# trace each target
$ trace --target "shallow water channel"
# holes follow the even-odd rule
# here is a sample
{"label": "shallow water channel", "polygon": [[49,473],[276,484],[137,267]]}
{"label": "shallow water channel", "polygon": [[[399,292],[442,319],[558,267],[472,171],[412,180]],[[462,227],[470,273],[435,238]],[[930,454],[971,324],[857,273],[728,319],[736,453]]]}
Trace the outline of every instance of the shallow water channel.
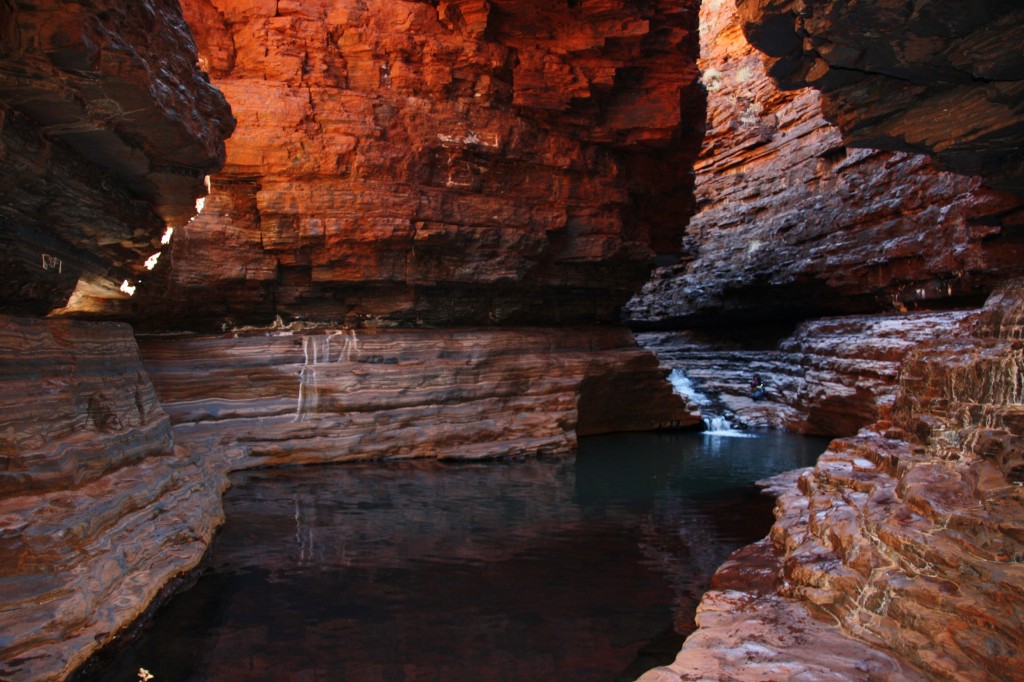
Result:
{"label": "shallow water channel", "polygon": [[693,611],[714,570],[734,549],[763,537],[771,524],[771,501],[751,485],[757,479],[813,463],[826,444],[824,440],[777,433],[744,438],[682,433],[613,434],[582,439],[577,457],[460,464],[419,461],[253,471],[236,475],[225,499],[227,520],[194,584],[173,597],[132,644],[107,663],[96,679],[133,682],[140,667],[150,670],[156,682],[204,680],[490,681],[609,681],[634,678],[645,668],[671,661],[683,635],[692,630]]}

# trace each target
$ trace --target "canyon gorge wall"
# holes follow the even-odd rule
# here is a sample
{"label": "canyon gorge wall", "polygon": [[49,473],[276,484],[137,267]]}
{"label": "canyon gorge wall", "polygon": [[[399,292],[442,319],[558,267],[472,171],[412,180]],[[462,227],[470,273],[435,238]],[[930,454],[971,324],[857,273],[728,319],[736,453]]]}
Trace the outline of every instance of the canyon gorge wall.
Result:
{"label": "canyon gorge wall", "polygon": [[[1021,286],[1002,287],[981,314],[932,310],[978,305],[1007,277],[1021,274],[1021,221],[1020,194],[1019,54],[1020,11],[1010,3],[921,3],[740,2],[740,18],[709,14],[703,85],[711,94],[708,149],[699,157],[701,214],[682,232],[693,205],[691,165],[705,112],[695,64],[696,13],[690,4],[508,0],[322,2],[185,0],[181,6],[197,37],[194,43],[175,2],[21,3],[0,5],[0,138],[2,142],[0,399],[3,457],[0,674],[13,680],[60,679],[144,610],[168,582],[197,562],[218,522],[226,472],[255,466],[392,457],[472,458],[570,451],[578,433],[696,424],[654,360],[611,323],[659,254],[683,253],[628,309],[638,327],[693,327],[648,337],[740,420],[843,435],[874,421],[873,430],[840,442],[783,499],[773,539],[748,553],[775,577],[744,605],[769,605],[765,624],[784,611],[830,616],[841,628],[800,620],[819,650],[845,648],[850,670],[951,679],[999,678],[1020,670],[1021,462]],[[716,646],[730,675],[757,662],[781,666],[798,640],[740,649],[727,636]],[[51,313],[126,318],[149,330],[237,329],[228,335],[144,336],[140,350],[125,324],[36,318]],[[779,92],[740,37],[740,26],[769,54],[768,73],[788,86],[810,82],[826,91]],[[741,386],[755,367],[772,383],[772,400],[754,405]],[[988,182],[939,171],[921,151],[935,153],[943,167],[974,172]],[[686,679],[679,665],[652,674]],[[863,644],[889,647],[894,654],[866,653]]]}
{"label": "canyon gorge wall", "polygon": [[128,324],[5,316],[0,321],[0,428],[3,464],[0,480],[0,611],[0,677],[13,680],[64,679],[101,646],[112,641],[180,576],[199,562],[223,517],[221,498],[229,472],[266,466],[427,457],[455,460],[571,454],[580,435],[626,430],[698,427],[701,420],[670,387],[656,357],[638,347],[630,331],[616,327],[423,330],[341,330],[263,331],[216,336],[165,336],[136,339]]}
{"label": "canyon gorge wall", "polygon": [[[709,91],[711,143],[700,163],[719,166],[705,190],[698,174],[698,201],[716,222],[693,219],[686,262],[660,277],[630,309],[649,326],[691,325],[692,331],[651,333],[646,339],[680,368],[692,367],[696,384],[706,383],[721,407],[770,423],[807,425],[830,392],[841,407],[837,414],[822,413],[825,422],[863,429],[854,437],[835,440],[814,469],[773,484],[780,499],[770,539],[740,551],[720,570],[698,611],[698,626],[673,664],[645,674],[644,682],[789,676],[819,679],[988,680],[1019,678],[1024,505],[1021,419],[1024,378],[1020,324],[1024,293],[1019,276],[1020,196],[1019,53],[1006,47],[1018,43],[1024,18],[1015,5],[994,2],[956,8],[944,3],[848,3],[739,0],[740,18],[724,31],[738,38],[740,27],[767,55],[768,73],[787,88],[811,83],[825,94],[801,90],[779,94],[763,75],[744,86],[756,66],[724,60],[704,72]],[[748,257],[772,242],[734,228],[729,214],[738,208],[756,219],[784,227],[826,210],[843,231],[821,242],[782,241],[777,272]],[[781,163],[773,175],[759,166],[777,157],[778,131],[787,127],[824,151],[811,163]],[[753,402],[740,380],[759,370],[797,400],[774,396],[766,404]],[[732,275],[720,283],[699,261],[719,243],[731,243]],[[756,134],[748,144],[714,134],[716,111],[731,112],[736,130],[746,122]],[[805,321],[792,333],[783,318],[819,315],[822,309],[833,312],[884,311],[890,314]],[[930,152],[942,167],[978,174],[981,180],[940,173],[911,151]],[[755,92],[770,93],[785,105],[778,124]],[[772,315],[756,320],[752,281]],[[969,310],[977,295],[992,291],[983,310]],[[846,149],[843,144],[873,146],[899,153]],[[850,274],[848,291],[827,288]],[[923,312],[944,306],[969,308],[961,312]],[[819,106],[843,133],[817,118]],[[785,107],[803,101],[804,119]],[[653,291],[670,292],[664,304]]]}
{"label": "canyon gorge wall", "polygon": [[723,678],[747,679],[752,674],[813,674],[816,679],[860,679],[985,681],[1019,679],[1024,657],[1018,644],[1023,634],[1020,609],[1024,599],[1024,362],[1024,282],[1017,280],[1000,287],[981,312],[965,318],[953,333],[917,347],[904,362],[892,415],[854,437],[834,441],[815,466],[783,489],[770,539],[739,552],[720,571],[698,610],[699,635],[688,640],[674,664],[645,674],[644,682]]}
{"label": "canyon gorge wall", "polygon": [[0,322],[0,459],[0,613],[0,677],[6,680],[63,679],[124,626],[140,616],[167,582],[198,563],[222,518],[220,495],[227,483],[223,473],[202,458],[175,446],[170,419],[161,407],[142,365],[131,328],[127,324],[1,317]]}
{"label": "canyon gorge wall", "polygon": [[198,452],[230,448],[240,458],[232,468],[390,458],[432,457],[455,460],[574,452],[577,435],[624,430],[695,427],[700,421],[672,391],[654,355],[637,347],[630,332],[620,328],[559,329],[527,328],[512,330],[330,330],[175,338],[143,338],[140,343],[147,370],[174,425],[176,441]]}
{"label": "canyon gorge wall", "polygon": [[222,516],[219,496],[227,480],[175,444],[170,423],[141,364],[132,329],[126,324],[39,318],[50,313],[119,315],[168,227],[184,224],[195,212],[196,200],[206,192],[204,177],[224,163],[224,138],[235,125],[225,100],[196,67],[195,45],[175,1],[65,3],[44,1],[0,5],[0,295],[0,614],[0,678],[14,680],[63,679],[120,629],[140,616],[168,581],[199,562]]}
{"label": "canyon gorge wall", "polygon": [[139,322],[150,328],[209,327],[299,319],[335,324],[557,324],[615,320],[618,308],[646,278],[655,254],[677,252],[683,219],[692,209],[692,164],[703,126],[703,97],[695,64],[697,15],[691,3],[553,3],[536,0],[463,0],[455,2],[234,2],[230,0],[188,0],[181,4],[197,36],[202,64],[231,102],[240,124],[228,144],[228,164],[216,178],[203,215],[175,234],[167,269],[138,298]]}
{"label": "canyon gorge wall", "polygon": [[982,0],[965,5],[943,0],[902,0],[856,3],[814,0],[736,0],[744,29],[752,44],[766,54],[770,76],[786,88],[813,87],[822,92],[825,116],[841,128],[848,145],[929,154],[949,170],[984,177],[988,186],[1024,196],[1024,112],[1019,105],[1024,94],[1024,56],[1014,46],[1024,43],[1024,10],[1014,0]]}
{"label": "canyon gorge wall", "polygon": [[196,48],[175,1],[147,0],[126,7],[114,1],[80,4],[43,1],[6,4],[0,10],[0,155],[0,260],[5,274],[0,286],[0,312],[35,316],[66,307],[78,313],[121,309],[129,295],[119,289],[123,281],[134,284],[145,271],[145,262],[159,250],[166,227],[183,225],[194,213],[196,199],[206,193],[203,177],[219,169],[224,160],[223,140],[235,124],[225,101],[196,68]]}
{"label": "canyon gorge wall", "polygon": [[[874,351],[887,346],[900,359],[895,392],[883,371],[871,382],[871,371],[898,363],[857,359],[851,388],[883,389],[892,398],[875,422],[851,438],[835,439],[813,468],[772,484],[781,494],[770,539],[741,550],[719,570],[697,613],[698,631],[688,639],[674,663],[643,675],[642,682],[787,676],[820,679],[950,680],[973,681],[1016,679],[1024,661],[1020,648],[1024,573],[1024,280],[1001,284],[981,311],[903,316],[885,319],[897,334],[885,344],[868,336],[863,347]],[[825,338],[817,324],[832,324],[838,331],[858,322],[880,323],[878,318],[838,318],[807,324],[796,338],[815,332],[817,345]],[[706,345],[694,357],[704,356],[709,367],[755,354],[721,351]],[[787,414],[771,414],[775,407],[740,404],[739,415],[747,406],[769,412],[768,419],[786,420]],[[904,336],[908,317],[923,335],[916,339]],[[794,357],[771,360],[774,367],[785,367]],[[844,402],[853,408],[860,402],[848,393]],[[842,357],[830,363],[833,377]]]}
{"label": "canyon gorge wall", "polygon": [[[472,1],[449,3],[183,3],[202,48],[200,55],[174,2],[75,4],[35,2],[0,7],[3,158],[3,301],[2,373],[5,488],[0,498],[3,544],[1,677],[14,680],[63,679],[96,649],[112,640],[200,558],[222,516],[220,496],[231,470],[256,466],[395,457],[477,458],[571,452],[578,434],[699,424],[664,380],[666,372],[623,328],[601,327],[645,277],[654,255],[678,248],[679,220],[692,206],[690,165],[703,123],[703,103],[695,66],[696,12],[666,1],[639,8],[616,2],[587,6]],[[130,326],[39,317],[50,315],[127,319],[150,328],[192,330],[276,320],[274,328],[217,337],[147,337],[143,369]],[[403,331],[280,325],[280,318],[377,324],[440,324],[448,330]],[[587,323],[583,328],[450,329],[464,323]],[[225,161],[224,140],[236,123],[216,85],[224,90],[240,120],[224,172],[208,179]]]}
{"label": "canyon gorge wall", "polygon": [[845,630],[865,641],[887,647],[939,679],[976,680],[1016,678],[1024,661],[1018,642],[1024,634],[1020,610],[1024,597],[1024,440],[1024,345],[1021,331],[1024,285],[1019,279],[999,289],[979,315],[965,322],[959,333],[920,347],[905,361],[891,423],[879,422],[873,431],[834,443],[815,469],[800,480],[800,491],[782,497],[772,538],[783,551],[783,594],[797,598],[834,617]]}
{"label": "canyon gorge wall", "polygon": [[756,336],[761,325],[820,316],[980,306],[996,284],[1024,269],[1024,213],[1019,198],[984,187],[979,179],[938,171],[928,156],[846,148],[841,132],[822,117],[823,96],[811,89],[782,92],[767,74],[760,54],[743,38],[740,19],[728,0],[710,0],[702,5],[702,53],[699,61],[708,93],[708,132],[696,165],[698,213],[691,219],[684,240],[684,256],[678,264],[658,270],[626,312],[640,327],[751,324],[742,336]]}

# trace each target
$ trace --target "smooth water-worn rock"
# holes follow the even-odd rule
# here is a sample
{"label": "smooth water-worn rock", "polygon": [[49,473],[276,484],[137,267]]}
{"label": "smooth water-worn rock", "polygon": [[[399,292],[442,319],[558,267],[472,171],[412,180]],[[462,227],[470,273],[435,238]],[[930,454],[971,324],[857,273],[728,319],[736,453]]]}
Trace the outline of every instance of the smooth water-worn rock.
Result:
{"label": "smooth water-worn rock", "polygon": [[939,171],[926,155],[847,148],[838,128],[825,121],[821,93],[811,88],[782,92],[765,72],[762,55],[745,40],[732,0],[711,0],[702,4],[702,53],[699,61],[708,93],[708,131],[695,167],[698,210],[686,229],[684,258],[677,264],[659,269],[626,311],[632,323],[659,328],[743,319],[754,325],[832,315],[980,306],[996,284],[1024,268],[1023,212],[1018,198],[983,187],[980,179]]}
{"label": "smooth water-worn rock", "polygon": [[166,226],[181,226],[195,213],[196,198],[205,194],[204,176],[219,169],[224,159],[224,140],[234,125],[227,103],[196,66],[196,48],[176,1],[141,0],[128,8],[119,2],[70,3],[35,0],[11,4],[0,11],[0,156],[0,260],[6,277],[0,285],[0,311],[37,316],[67,305],[76,312],[114,310],[128,295],[118,289],[124,280],[134,283],[145,270],[145,262],[159,250]]}
{"label": "smooth water-worn rock", "polygon": [[[222,518],[220,495],[226,481],[217,468],[173,445],[170,420],[159,404],[143,368],[131,329],[123,324],[0,317],[0,593],[0,678],[16,681],[63,679],[126,624],[140,616],[166,583],[198,562]],[[216,451],[205,456],[211,462],[218,460]]]}
{"label": "smooth water-worn rock", "polygon": [[549,329],[493,330],[317,330],[202,337],[156,337],[141,340],[142,354],[161,401],[174,423],[177,441],[199,451],[208,447],[235,448],[248,466],[427,457],[467,459],[572,452],[578,435],[617,431],[693,427],[701,422],[672,391],[654,355],[637,347],[628,330],[592,327],[573,331]]}
{"label": "smooth water-worn rock", "polygon": [[696,3],[652,2],[549,3],[538,0],[504,0],[427,3],[388,0],[257,4],[227,0],[188,0],[181,3],[197,37],[201,63],[231,102],[240,125],[229,142],[226,169],[216,177],[203,215],[175,235],[167,272],[158,270],[139,311],[151,328],[194,328],[299,318],[345,325],[379,317],[407,324],[585,323],[615,319],[618,308],[645,280],[655,253],[677,252],[683,218],[692,211],[692,162],[703,126],[703,95],[696,78]]}
{"label": "smooth water-worn rock", "polygon": [[[638,333],[639,344],[655,353],[664,365],[683,372],[707,402],[702,407],[709,415],[724,416],[735,426],[779,428],[800,432],[834,436],[853,436],[859,429],[889,416],[897,390],[901,363],[906,356],[922,344],[955,331],[971,312],[943,312],[877,316],[856,316],[825,318],[803,323],[782,340],[750,338],[750,331],[744,328],[709,332],[687,331]],[[755,400],[752,381],[758,375],[767,389],[763,397]]]}
{"label": "smooth water-worn rock", "polygon": [[825,115],[842,129],[848,143],[860,147],[931,153],[950,170],[984,177],[989,185],[1024,196],[1024,163],[1019,152],[1024,145],[1024,55],[1012,46],[1024,43],[1024,10],[1014,0],[978,0],[967,5],[939,0],[866,0],[855,3],[826,0],[737,0],[744,29],[753,44],[769,56],[769,74],[787,88],[812,86],[824,92]]}

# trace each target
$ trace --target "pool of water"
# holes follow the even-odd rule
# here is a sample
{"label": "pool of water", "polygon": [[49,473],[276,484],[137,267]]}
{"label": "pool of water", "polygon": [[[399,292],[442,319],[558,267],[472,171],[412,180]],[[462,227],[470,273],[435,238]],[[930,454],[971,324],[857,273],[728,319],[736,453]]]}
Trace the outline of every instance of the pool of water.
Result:
{"label": "pool of water", "polygon": [[255,680],[316,680],[437,682],[550,680],[599,681],[634,679],[644,668],[670,661],[683,636],[692,630],[694,609],[714,570],[734,549],[763,537],[771,523],[771,502],[751,485],[757,479],[813,463],[826,441],[772,432],[757,438],[728,438],[689,433],[613,434],[582,439],[577,457],[461,464],[416,461],[254,471],[236,475],[225,499],[227,520],[194,583],[167,602],[127,648],[103,654],[88,679],[131,682],[139,668],[149,669],[156,682]]}

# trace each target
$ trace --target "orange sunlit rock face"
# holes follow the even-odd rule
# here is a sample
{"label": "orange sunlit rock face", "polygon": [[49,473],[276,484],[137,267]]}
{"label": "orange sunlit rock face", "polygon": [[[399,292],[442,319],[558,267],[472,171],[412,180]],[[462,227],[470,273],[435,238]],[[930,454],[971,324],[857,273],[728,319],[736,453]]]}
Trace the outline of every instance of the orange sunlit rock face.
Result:
{"label": "orange sunlit rock face", "polygon": [[182,4],[200,46],[200,61],[231,103],[239,124],[203,215],[176,235],[164,283],[152,285],[150,301],[161,317],[150,324],[181,325],[187,317],[208,324],[269,321],[275,317],[354,322],[382,319],[408,324],[595,321],[613,319],[616,310],[645,277],[653,254],[677,250],[681,226],[692,207],[690,164],[704,119],[695,65],[696,13],[666,0],[639,8],[623,2],[554,3],[525,0],[442,2],[362,2],[248,3],[190,0]]}

